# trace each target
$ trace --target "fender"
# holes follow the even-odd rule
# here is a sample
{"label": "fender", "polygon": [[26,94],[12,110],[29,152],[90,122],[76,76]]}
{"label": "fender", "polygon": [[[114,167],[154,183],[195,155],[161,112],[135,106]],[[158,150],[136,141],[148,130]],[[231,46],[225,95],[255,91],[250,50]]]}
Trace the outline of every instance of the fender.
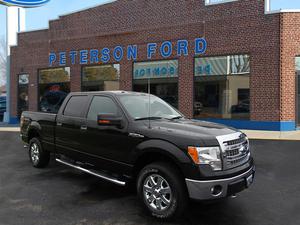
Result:
{"label": "fender", "polygon": [[169,158],[178,166],[185,177],[190,177],[190,174],[197,174],[197,169],[188,155],[182,150],[175,145],[169,142],[163,140],[155,139],[153,140],[148,140],[143,142],[138,145],[132,153],[131,156],[132,161],[133,165],[135,165],[139,158],[148,153],[157,153],[165,156]]}
{"label": "fender", "polygon": [[[55,152],[55,145],[54,141],[52,141],[48,139],[47,138],[43,132],[41,125],[36,121],[32,121],[29,126],[28,129],[28,134],[33,131],[33,132],[37,133],[40,138],[41,143],[44,149],[51,152]],[[29,140],[29,137],[28,138]]]}
{"label": "fender", "polygon": [[[169,142],[163,140],[155,139],[153,140],[148,140],[143,142],[139,144],[133,152],[132,158],[135,161],[142,155],[149,152],[154,152],[161,153],[165,155],[170,157],[178,163],[191,163],[191,159],[179,148],[175,145]],[[152,150],[155,149],[157,150]]]}
{"label": "fender", "polygon": [[31,121],[28,126],[26,130],[26,132],[27,133],[23,134],[23,141],[24,141],[29,144],[30,139],[30,135],[32,134],[29,134],[33,132],[37,134],[39,135],[37,136],[41,136],[41,126],[35,121]]}
{"label": "fender", "polygon": [[30,131],[31,132],[32,130],[36,131],[40,136],[41,134],[42,129],[39,123],[35,121],[33,121],[29,124],[28,129],[28,135]]}

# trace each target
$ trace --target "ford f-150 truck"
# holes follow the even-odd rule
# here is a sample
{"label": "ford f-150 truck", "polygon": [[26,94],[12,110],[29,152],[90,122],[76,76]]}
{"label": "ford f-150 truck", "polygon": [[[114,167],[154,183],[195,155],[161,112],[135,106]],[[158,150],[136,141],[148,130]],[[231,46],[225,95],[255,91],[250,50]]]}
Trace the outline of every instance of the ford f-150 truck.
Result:
{"label": "ford f-150 truck", "polygon": [[29,157],[34,167],[43,168],[49,163],[50,153],[54,154],[57,162],[74,168],[122,186],[132,183],[136,185],[138,195],[146,209],[155,217],[163,219],[169,219],[180,215],[185,209],[188,204],[189,199],[198,200],[213,200],[233,196],[250,186],[254,180],[255,167],[250,152],[249,141],[246,135],[238,130],[221,125],[212,123],[187,119],[178,111],[158,97],[149,94],[122,91],[107,92],[71,93],[66,97],[57,114],[33,112],[23,112],[21,119],[21,137],[29,149]]}

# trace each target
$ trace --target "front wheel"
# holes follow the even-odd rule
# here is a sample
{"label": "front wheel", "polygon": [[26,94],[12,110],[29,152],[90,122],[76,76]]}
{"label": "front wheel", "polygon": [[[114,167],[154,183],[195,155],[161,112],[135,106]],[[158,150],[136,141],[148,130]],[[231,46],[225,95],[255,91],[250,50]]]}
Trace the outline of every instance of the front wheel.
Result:
{"label": "front wheel", "polygon": [[50,159],[50,153],[47,151],[43,150],[42,146],[39,140],[40,139],[34,138],[30,140],[29,149],[29,157],[31,162],[34,167],[38,168],[42,168],[46,167],[49,163]]}
{"label": "front wheel", "polygon": [[184,211],[187,205],[188,201],[187,193],[185,185],[182,177],[175,167],[167,163],[159,162],[148,165],[141,170],[138,177],[137,184],[137,188],[138,194],[140,198],[143,202],[146,208],[155,217],[161,219],[171,219],[175,217],[179,217]]}

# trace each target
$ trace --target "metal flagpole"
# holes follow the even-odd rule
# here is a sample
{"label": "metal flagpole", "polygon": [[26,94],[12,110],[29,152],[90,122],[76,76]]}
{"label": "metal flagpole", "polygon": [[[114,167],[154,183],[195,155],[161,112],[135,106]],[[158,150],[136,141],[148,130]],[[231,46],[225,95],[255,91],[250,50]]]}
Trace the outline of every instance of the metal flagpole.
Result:
{"label": "metal flagpole", "polygon": [[10,86],[11,82],[10,77],[10,47],[13,46],[17,45],[17,36],[18,32],[21,32],[25,30],[25,9],[23,8],[12,6],[8,6],[6,10],[6,55],[7,59],[6,72],[6,88],[7,104],[6,111],[4,115],[4,122],[11,123],[15,123],[17,119],[13,119],[11,116],[11,107],[10,103],[11,93]]}
{"label": "metal flagpole", "polygon": [[151,83],[150,77],[149,75],[148,82],[148,96],[149,100],[148,105],[148,113],[149,121],[148,119],[149,123],[149,130],[151,127],[151,118],[150,120],[151,114],[151,106],[150,108],[151,104],[151,97],[150,99],[151,91],[151,85],[150,81]]}

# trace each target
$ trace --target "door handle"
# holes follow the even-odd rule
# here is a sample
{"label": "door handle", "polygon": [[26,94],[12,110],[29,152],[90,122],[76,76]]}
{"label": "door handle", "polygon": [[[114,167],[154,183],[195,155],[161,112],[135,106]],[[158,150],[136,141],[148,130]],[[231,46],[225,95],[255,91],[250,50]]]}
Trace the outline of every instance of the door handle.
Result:
{"label": "door handle", "polygon": [[56,126],[57,125],[58,126],[62,126],[62,123],[61,122],[57,122]]}
{"label": "door handle", "polygon": [[87,126],[86,125],[82,125],[80,129],[83,130],[87,130]]}

